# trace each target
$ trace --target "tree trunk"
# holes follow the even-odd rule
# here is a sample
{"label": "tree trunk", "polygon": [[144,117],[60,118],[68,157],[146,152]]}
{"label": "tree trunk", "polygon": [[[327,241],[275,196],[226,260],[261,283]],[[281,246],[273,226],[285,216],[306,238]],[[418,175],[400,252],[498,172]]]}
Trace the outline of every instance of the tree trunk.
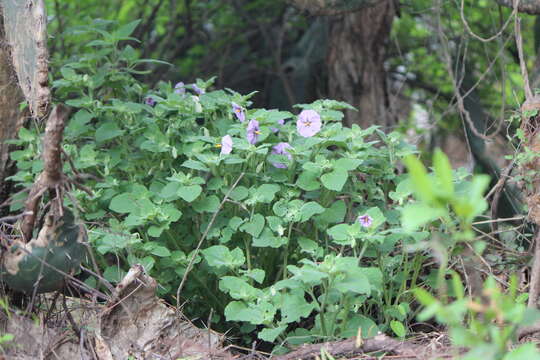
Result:
{"label": "tree trunk", "polygon": [[385,0],[372,7],[366,8],[360,11],[336,16],[331,20],[330,29],[329,48],[327,60],[329,75],[329,93],[331,98],[347,102],[356,107],[358,112],[348,110],[343,124],[350,125],[355,123],[364,128],[374,124],[382,126],[385,130],[394,125],[396,121],[388,110],[389,103],[384,65],[387,44],[395,12],[394,0]]}
{"label": "tree trunk", "polygon": [[19,110],[19,105],[24,99],[21,89],[18,85],[16,75],[13,68],[11,58],[10,49],[7,43],[4,30],[3,18],[0,7],[0,103],[0,184],[2,184],[0,191],[0,203],[3,199],[3,180],[6,175],[6,166],[9,154],[8,144],[6,144],[6,140],[15,138],[23,122],[24,118]]}

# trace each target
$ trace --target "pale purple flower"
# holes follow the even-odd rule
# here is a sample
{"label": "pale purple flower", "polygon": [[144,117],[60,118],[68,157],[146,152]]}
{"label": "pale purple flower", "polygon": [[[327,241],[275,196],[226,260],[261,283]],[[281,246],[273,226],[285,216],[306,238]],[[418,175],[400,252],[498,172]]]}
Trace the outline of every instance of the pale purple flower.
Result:
{"label": "pale purple flower", "polygon": [[232,139],[230,135],[224,135],[221,140],[221,144],[218,145],[218,147],[221,147],[221,151],[220,154],[224,155],[232,153],[233,143]]}
{"label": "pale purple flower", "polygon": [[357,220],[360,224],[363,227],[367,228],[371,226],[373,221],[372,217],[367,214],[365,214],[358,217]]}
{"label": "pale purple flower", "polygon": [[144,101],[146,105],[148,105],[152,107],[156,105],[156,101],[151,97],[146,97]]}
{"label": "pale purple flower", "polygon": [[244,122],[245,120],[245,111],[242,107],[237,104],[233,102],[232,103],[232,109],[234,113],[240,122]]}
{"label": "pale purple flower", "polygon": [[321,128],[322,124],[320,115],[316,111],[312,110],[303,110],[298,116],[297,125],[297,129],[300,135],[304,137],[309,137],[313,136],[319,132]]}
{"label": "pale purple flower", "polygon": [[[281,142],[273,146],[271,153],[273,154],[280,155],[286,155],[286,157],[290,160],[292,160],[292,155],[286,150],[288,149],[292,149],[291,145],[290,144],[285,142]],[[277,168],[283,169],[287,168],[287,165],[282,163],[277,162],[273,162],[272,165]]]}
{"label": "pale purple flower", "polygon": [[183,82],[179,82],[175,85],[174,90],[174,92],[181,95],[185,94],[186,90],[185,89],[185,84]]}
{"label": "pale purple flower", "polygon": [[[279,132],[279,128],[271,127],[270,130],[274,133],[275,133]],[[279,125],[283,125],[285,124],[285,120],[283,119],[281,119],[277,121]]]}
{"label": "pale purple flower", "polygon": [[258,142],[258,138],[260,134],[259,122],[256,120],[252,120],[248,123],[247,130],[247,139],[249,143],[254,145]]}
{"label": "pale purple flower", "polygon": [[199,87],[195,84],[193,84],[191,85],[194,91],[199,95],[201,95],[205,93],[205,90]]}

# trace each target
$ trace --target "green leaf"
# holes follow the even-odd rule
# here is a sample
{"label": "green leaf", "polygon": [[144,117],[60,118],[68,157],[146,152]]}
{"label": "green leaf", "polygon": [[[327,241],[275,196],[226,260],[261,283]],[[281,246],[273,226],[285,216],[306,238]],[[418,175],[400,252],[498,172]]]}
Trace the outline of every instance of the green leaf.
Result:
{"label": "green leaf", "polygon": [[327,232],[333,239],[341,242],[349,239],[349,233],[350,225],[346,224],[338,224],[328,229]]}
{"label": "green leaf", "polygon": [[448,211],[444,208],[434,207],[421,203],[416,203],[405,206],[402,210],[402,222],[403,228],[407,231],[414,231],[419,227],[446,215]]}
{"label": "green leaf", "polygon": [[[147,256],[135,262],[138,263],[139,263],[143,266],[146,272],[150,272],[154,266],[155,264],[155,260],[154,258],[150,256]],[[134,265],[135,263],[130,263],[130,265]]]}
{"label": "green leaf", "polygon": [[245,258],[241,249],[237,248],[231,251],[225,246],[221,245],[216,245],[201,251],[205,259],[211,267],[221,267],[236,268],[241,266],[245,263]]}
{"label": "green leaf", "polygon": [[263,184],[254,192],[253,197],[257,198],[258,202],[267,203],[271,203],[274,198],[276,193],[280,190],[280,186],[276,184]]}
{"label": "green leaf", "polygon": [[310,219],[314,215],[323,213],[326,209],[316,202],[311,202],[305,203],[301,208],[300,210],[301,214],[301,218],[300,222],[304,222]]}
{"label": "green leaf", "polygon": [[134,21],[122,26],[116,30],[114,34],[119,38],[125,38],[130,36],[141,21],[140,19]]}
{"label": "green leaf", "polygon": [[320,219],[329,224],[342,222],[345,216],[346,212],[346,206],[343,200],[336,201],[319,216],[317,216],[317,219]]}
{"label": "green leaf", "polygon": [[193,185],[189,186],[181,186],[177,191],[177,195],[179,196],[187,202],[191,202],[195,200],[201,193],[202,191],[202,187],[198,185]]}
{"label": "green leaf", "polygon": [[527,343],[521,345],[514,349],[503,357],[503,360],[525,360],[523,359],[532,360],[540,360],[540,353],[534,343]]}
{"label": "green leaf", "polygon": [[65,101],[66,105],[78,108],[84,107],[88,107],[92,106],[93,101],[90,97],[86,96],[82,97],[68,100]]}
{"label": "green leaf", "polygon": [[349,171],[355,170],[363,161],[359,159],[341,158],[335,162],[334,167],[334,168],[338,168],[343,169]]}
{"label": "green leaf", "polygon": [[242,271],[243,274],[255,280],[257,283],[262,284],[263,280],[264,282],[265,275],[265,271],[261,269],[253,269],[249,271]]}
{"label": "green leaf", "polygon": [[470,221],[476,216],[481,214],[487,209],[488,205],[485,199],[477,199],[477,201],[473,201],[473,198],[467,198],[461,198],[456,200],[452,202],[452,207],[455,212],[460,218]]}
{"label": "green leaf", "polygon": [[136,198],[132,194],[128,193],[125,193],[114,196],[112,199],[108,208],[119,213],[129,213],[135,211],[137,208],[136,202]]}
{"label": "green leaf", "polygon": [[361,268],[353,265],[351,268],[347,269],[347,271],[337,276],[333,283],[333,287],[343,294],[350,292],[360,294],[370,294],[371,286],[368,279],[364,274]]}
{"label": "green leaf", "polygon": [[174,222],[178,221],[181,217],[182,216],[182,212],[175,207],[174,205],[170,204],[165,204],[160,207],[160,208],[164,215],[166,215],[167,219],[166,220],[170,222]]}
{"label": "green leaf", "polygon": [[95,139],[97,143],[99,143],[107,141],[122,135],[125,134],[123,130],[119,129],[115,122],[109,121],[103,124],[96,130],[95,135]]}
{"label": "green leaf", "polygon": [[[232,199],[236,201],[241,201],[248,197],[249,195],[249,191],[246,187],[242,186],[239,186],[234,189],[231,192],[229,196]],[[225,189],[223,189],[223,192],[226,193]]]}
{"label": "green leaf", "polygon": [[260,214],[255,214],[252,220],[244,224],[240,227],[240,230],[248,233],[254,237],[255,238],[259,236],[263,229],[265,224],[265,218]]}
{"label": "green leaf", "polygon": [[454,186],[453,181],[452,168],[449,161],[447,156],[439,149],[437,148],[434,153],[433,158],[433,162],[435,175],[439,186],[440,186],[440,191],[447,198],[451,198],[454,193]]}
{"label": "green leaf", "polygon": [[463,299],[465,295],[463,284],[459,275],[455,272],[452,275],[452,281],[454,293],[457,299]]}
{"label": "green leaf", "polygon": [[424,166],[414,155],[409,155],[404,158],[404,162],[409,172],[413,187],[418,198],[425,202],[429,203],[433,203],[435,199],[433,185],[427,174],[426,168]]}
{"label": "green leaf", "polygon": [[18,134],[18,138],[26,142],[30,142],[35,140],[36,136],[36,135],[24,127],[21,127],[19,130]]}
{"label": "green leaf", "polygon": [[342,330],[341,336],[348,338],[358,335],[358,329],[361,328],[361,335],[363,339],[373,337],[379,333],[379,329],[373,320],[365,316],[361,315],[349,314],[346,328]]}
{"label": "green leaf", "polygon": [[401,322],[394,320],[393,319],[390,323],[390,326],[393,331],[398,337],[403,338],[406,336],[406,330],[404,326]]}
{"label": "green leaf", "polygon": [[110,266],[108,267],[107,267],[103,274],[103,276],[107,281],[115,283],[120,282],[125,275],[127,273],[121,269],[117,266]]}
{"label": "green leaf", "polygon": [[370,229],[374,229],[381,225],[386,221],[386,217],[384,215],[378,207],[371,207],[364,212],[369,215],[372,219],[372,223],[370,227]]}
{"label": "green leaf", "polygon": [[383,275],[380,269],[376,267],[362,267],[361,270],[364,275],[368,280],[371,286],[371,292],[375,292],[382,293],[385,291],[383,279]]}
{"label": "green leaf", "polygon": [[159,257],[167,257],[171,255],[171,253],[167,248],[163,246],[158,245],[154,247],[153,248],[150,253]]}
{"label": "green leaf", "polygon": [[290,279],[298,280],[311,286],[319,285],[323,279],[327,278],[329,275],[311,266],[306,265],[301,268],[297,267],[293,265],[289,265],[287,268],[294,276]]}
{"label": "green leaf", "polygon": [[301,237],[297,239],[299,245],[302,251],[312,254],[314,254],[319,248],[318,243],[310,239],[303,237]]}
{"label": "green leaf", "polygon": [[165,199],[169,199],[171,198],[176,199],[178,196],[178,189],[180,188],[181,184],[177,182],[170,182],[163,187],[160,192],[160,196]]}
{"label": "green leaf", "polygon": [[282,318],[281,320],[286,323],[291,323],[298,322],[302,318],[307,318],[313,311],[316,307],[314,303],[310,303],[306,301],[304,291],[300,289],[294,289],[289,292],[285,293],[282,295],[280,311],[281,311]]}
{"label": "green leaf", "polygon": [[410,177],[407,177],[400,181],[397,185],[396,190],[389,193],[389,197],[393,200],[399,202],[404,200],[409,196],[412,194],[412,183]]}
{"label": "green leaf", "polygon": [[224,292],[228,293],[233,299],[240,300],[252,300],[257,298],[262,295],[262,291],[251,286],[244,280],[240,278],[231,276],[225,276],[220,279],[219,284],[219,289]]}
{"label": "green leaf", "polygon": [[240,225],[244,223],[245,220],[242,219],[236,216],[230,219],[229,222],[228,226],[233,230],[236,231]]}
{"label": "green leaf", "polygon": [[283,226],[283,222],[281,218],[280,217],[272,216],[268,216],[267,215],[266,220],[271,230],[279,234],[280,236],[284,234],[285,229]]}
{"label": "green leaf", "polygon": [[273,343],[277,337],[287,329],[287,325],[282,325],[275,328],[265,328],[259,332],[258,333],[258,338],[264,341],[271,343]]}
{"label": "green leaf", "polygon": [[313,191],[319,189],[321,185],[318,179],[319,179],[320,175],[320,172],[316,172],[304,170],[300,175],[297,180],[296,185],[300,188],[305,191]]}
{"label": "green leaf", "polygon": [[329,173],[323,174],[321,177],[321,181],[324,187],[330,190],[337,191],[341,191],[347,180],[348,174],[346,170],[340,169],[335,169]]}
{"label": "green leaf", "polygon": [[203,163],[199,161],[195,160],[186,160],[181,166],[192,169],[197,170],[198,170],[207,172],[211,170]]}
{"label": "green leaf", "polygon": [[265,247],[278,248],[286,244],[287,244],[287,238],[283,237],[276,237],[269,228],[265,227],[260,236],[254,237],[252,243],[254,247]]}
{"label": "green leaf", "polygon": [[424,306],[429,306],[438,302],[431,294],[424,289],[422,288],[415,288],[413,291],[415,296],[420,303]]}
{"label": "green leaf", "polygon": [[1,344],[12,341],[15,337],[13,334],[7,333],[1,336],[0,337],[0,344]]}
{"label": "green leaf", "polygon": [[206,212],[212,213],[217,211],[219,208],[220,202],[217,196],[213,195],[198,200],[194,202],[193,203],[193,209],[199,213]]}
{"label": "green leaf", "polygon": [[161,236],[162,232],[168,227],[168,225],[164,225],[160,226],[153,225],[149,227],[147,232],[149,236],[157,238],[157,237]]}
{"label": "green leaf", "polygon": [[231,301],[226,307],[224,313],[227,321],[244,321],[255,325],[259,325],[265,323],[270,323],[274,318],[276,311],[275,307],[270,303],[263,301],[259,302],[256,304],[251,303],[248,305],[240,301]]}
{"label": "green leaf", "polygon": [[209,190],[213,191],[221,189],[223,186],[223,179],[219,177],[215,177],[213,178],[212,178],[208,181],[206,186],[207,190]]}

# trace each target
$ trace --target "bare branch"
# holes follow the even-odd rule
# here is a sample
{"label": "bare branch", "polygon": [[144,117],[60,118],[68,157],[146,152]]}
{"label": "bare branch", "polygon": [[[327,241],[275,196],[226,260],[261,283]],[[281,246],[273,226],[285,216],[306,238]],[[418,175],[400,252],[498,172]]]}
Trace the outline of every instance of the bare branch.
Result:
{"label": "bare branch", "polygon": [[[536,0],[521,0],[518,7],[517,8],[519,12],[521,12],[533,15],[539,15],[540,13],[540,1]],[[513,2],[513,0],[494,0],[500,5],[512,8],[514,7]]]}
{"label": "bare branch", "polygon": [[[524,90],[527,102],[533,100],[533,94],[530,87],[528,73],[524,57],[521,32],[520,21],[521,20],[519,16],[516,16],[515,21],[515,36],[519,59],[521,72],[524,83]],[[514,9],[518,8],[520,1],[518,0],[514,0]]]}
{"label": "bare branch", "polygon": [[25,212],[31,214],[24,217],[21,228],[25,242],[31,239],[35,221],[37,214],[39,201],[46,190],[57,188],[61,181],[63,175],[61,157],[62,150],[61,145],[65,123],[70,111],[67,107],[58,104],[51,113],[47,121],[43,144],[43,153],[44,169],[35,182],[29,194],[25,204]]}

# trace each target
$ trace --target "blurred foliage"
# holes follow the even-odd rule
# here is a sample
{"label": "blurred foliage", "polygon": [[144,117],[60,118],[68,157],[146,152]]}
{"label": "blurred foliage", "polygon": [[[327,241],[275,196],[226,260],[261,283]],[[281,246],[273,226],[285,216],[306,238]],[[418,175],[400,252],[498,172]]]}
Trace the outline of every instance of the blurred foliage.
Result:
{"label": "blurred foliage", "polygon": [[[175,0],[136,0],[103,2],[94,0],[78,1],[48,1],[51,39],[50,48],[54,61],[79,54],[79,48],[89,37],[79,31],[97,18],[125,23],[141,18],[141,22],[132,36],[141,42],[129,42],[139,53],[139,57],[165,60],[173,65],[155,64],[147,66],[148,73],[142,79],[150,85],[156,84],[159,80],[192,82],[197,78],[216,76],[216,88],[232,88],[242,93],[260,91],[253,99],[256,106],[288,108],[294,103],[311,101],[327,96],[325,67],[327,35],[329,17],[308,16],[284,1],[251,0],[242,2],[238,0],[179,1]],[[456,113],[454,89],[442,51],[446,46],[452,57],[454,72],[459,82],[465,71],[473,76],[473,83],[479,82],[475,89],[490,123],[503,120],[522,100],[522,86],[513,34],[513,21],[506,26],[499,36],[488,42],[475,39],[463,24],[465,19],[472,31],[479,36],[486,38],[498,33],[510,15],[510,9],[496,5],[495,0],[483,0],[465,4],[463,20],[460,16],[459,2],[445,1],[414,0],[401,2],[398,15],[395,19],[388,54],[387,68],[391,92],[407,103],[406,109],[395,110],[404,128],[417,128],[419,112],[428,117],[427,121],[434,127],[445,130],[454,130],[463,126]],[[521,14],[525,52],[532,68],[534,57],[534,16]],[[287,99],[278,69],[282,69],[294,92],[294,99]]]}

